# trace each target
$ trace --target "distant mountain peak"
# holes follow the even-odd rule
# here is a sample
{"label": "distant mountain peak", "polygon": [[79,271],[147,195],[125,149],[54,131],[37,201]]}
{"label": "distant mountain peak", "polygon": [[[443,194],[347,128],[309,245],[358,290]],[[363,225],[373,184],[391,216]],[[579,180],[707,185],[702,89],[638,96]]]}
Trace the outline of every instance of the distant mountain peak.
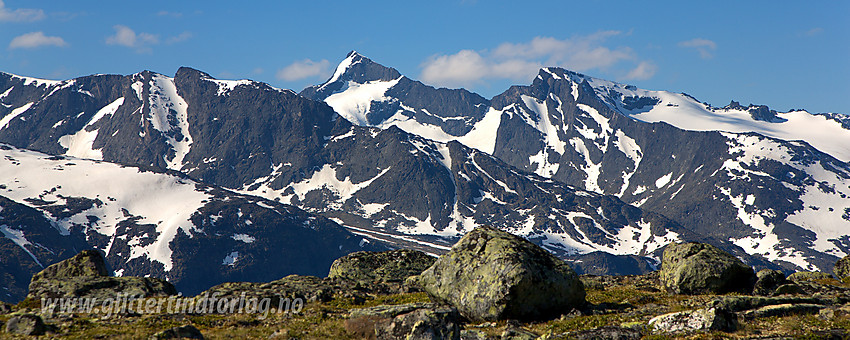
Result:
{"label": "distant mountain peak", "polygon": [[310,98],[325,98],[334,93],[344,90],[349,82],[352,82],[361,84],[379,81],[392,81],[403,77],[396,69],[384,66],[352,50],[337,66],[333,75],[325,82],[319,85],[308,87],[301,92],[301,95]]}

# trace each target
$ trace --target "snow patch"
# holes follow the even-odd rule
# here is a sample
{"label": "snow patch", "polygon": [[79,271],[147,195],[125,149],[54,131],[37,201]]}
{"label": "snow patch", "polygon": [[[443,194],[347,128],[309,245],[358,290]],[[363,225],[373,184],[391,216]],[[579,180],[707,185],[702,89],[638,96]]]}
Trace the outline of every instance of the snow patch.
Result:
{"label": "snow patch", "polygon": [[9,114],[0,119],[0,130],[6,128],[12,120],[27,111],[35,103],[31,102],[12,110]]}
{"label": "snow patch", "polygon": [[90,119],[88,123],[73,135],[65,135],[59,138],[58,142],[62,147],[66,149],[65,155],[76,157],[101,160],[103,158],[101,150],[95,150],[93,144],[98,134],[98,130],[89,131],[88,129],[104,117],[113,115],[123,103],[125,98],[121,97],[102,108]]}

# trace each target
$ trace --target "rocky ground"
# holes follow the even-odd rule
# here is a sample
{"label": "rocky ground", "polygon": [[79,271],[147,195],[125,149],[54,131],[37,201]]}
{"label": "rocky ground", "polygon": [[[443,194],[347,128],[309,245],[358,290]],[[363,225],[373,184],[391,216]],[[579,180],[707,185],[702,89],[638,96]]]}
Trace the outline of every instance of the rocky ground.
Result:
{"label": "rocky ground", "polygon": [[[708,245],[693,243],[673,245],[665,251],[661,270],[645,275],[621,276],[580,276],[528,242],[493,229],[479,228],[465,236],[449,253],[438,259],[407,250],[376,253],[356,253],[335,261],[328,278],[292,275],[269,283],[224,283],[192,298],[195,303],[208,296],[233,300],[243,296],[272,298],[266,307],[289,306],[287,312],[248,313],[250,304],[242,312],[213,313],[164,308],[158,312],[119,311],[108,315],[97,309],[87,312],[63,312],[59,307],[42,308],[41,297],[107,297],[111,294],[127,294],[145,297],[140,305],[165,299],[178,300],[168,282],[130,278],[109,278],[97,253],[88,251],[51,267],[35,276],[28,299],[16,305],[0,304],[0,320],[5,326],[1,338],[26,338],[30,337],[83,339],[102,338],[168,338],[377,339],[811,339],[850,339],[850,280],[840,281],[827,273],[795,273],[789,276],[768,269],[754,274],[733,257]],[[842,262],[835,271],[840,276],[846,272]]]}

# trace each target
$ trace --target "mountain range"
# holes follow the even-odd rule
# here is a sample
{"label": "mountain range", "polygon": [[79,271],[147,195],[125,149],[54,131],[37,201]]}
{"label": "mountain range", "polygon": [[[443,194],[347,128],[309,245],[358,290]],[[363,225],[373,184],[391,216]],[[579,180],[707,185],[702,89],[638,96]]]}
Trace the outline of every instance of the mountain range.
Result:
{"label": "mountain range", "polygon": [[588,273],[635,273],[653,270],[666,243],[693,239],[719,245],[755,266],[794,270],[829,270],[837,258],[850,253],[850,164],[850,120],[842,114],[778,113],[765,106],[732,104],[718,109],[684,94],[643,90],[557,68],[543,68],[529,86],[514,86],[490,100],[464,89],[432,88],[352,51],[328,81],[297,93],[249,80],[219,80],[203,72],[183,67],[172,77],[148,71],[126,76],[94,75],[59,82],[0,73],[0,219],[3,280],[6,301],[23,298],[30,275],[87,247],[102,251],[115,274],[165,277],[188,295],[225,281],[269,281],[292,273],[324,276],[334,258],[354,251],[412,247],[433,254],[443,254],[460,236],[479,225],[490,225],[524,236]]}

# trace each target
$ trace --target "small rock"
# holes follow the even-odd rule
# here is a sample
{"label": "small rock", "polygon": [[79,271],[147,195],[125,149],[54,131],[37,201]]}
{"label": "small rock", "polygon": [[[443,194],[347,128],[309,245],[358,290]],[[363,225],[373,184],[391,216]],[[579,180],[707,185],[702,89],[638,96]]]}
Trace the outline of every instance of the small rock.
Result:
{"label": "small rock", "polygon": [[191,325],[186,325],[172,328],[157,333],[150,337],[151,340],[170,339],[204,339],[202,333],[195,327]]}
{"label": "small rock", "polygon": [[764,269],[759,271],[756,275],[757,278],[753,290],[753,294],[756,295],[769,296],[781,285],[787,283],[786,277],[781,271],[769,269]]}
{"label": "small rock", "polygon": [[408,313],[418,309],[432,309],[438,307],[434,304],[430,303],[407,303],[409,304],[393,305],[382,305],[365,308],[352,309],[349,313],[349,318],[369,317],[392,318],[398,315]]}
{"label": "small rock", "polygon": [[773,295],[779,296],[780,295],[787,295],[806,294],[805,290],[798,285],[793,283],[790,283],[781,285],[775,289]]}
{"label": "small rock", "polygon": [[448,303],[456,307],[462,315],[473,321],[491,321],[511,319],[531,320],[552,317],[585,304],[585,290],[576,273],[564,262],[538,246],[522,238],[494,228],[480,227],[469,232],[455,244],[449,252],[441,257],[417,278],[418,283],[434,300]]}
{"label": "small rock", "polygon": [[460,340],[488,340],[491,338],[487,336],[487,334],[482,331],[478,330],[473,330],[465,329],[460,331]]}
{"label": "small rock", "polygon": [[652,318],[648,323],[653,332],[662,333],[673,333],[704,330],[711,330],[731,332],[737,329],[737,318],[735,314],[723,309],[711,308],[666,314]]}
{"label": "small rock", "polygon": [[589,330],[577,331],[569,333],[569,339],[582,340],[640,340],[643,336],[642,332],[638,329],[630,327],[623,327],[607,326],[591,329]]}
{"label": "small rock", "polygon": [[788,280],[796,282],[801,281],[812,281],[832,279],[833,278],[831,274],[820,272],[797,272],[788,276]]}
{"label": "small rock", "polygon": [[8,333],[24,335],[42,335],[46,332],[46,327],[42,319],[38,315],[30,314],[23,314],[11,317],[6,323],[5,330]]}
{"label": "small rock", "polygon": [[401,314],[395,317],[389,322],[376,324],[375,335],[379,339],[395,340],[393,339],[406,340],[460,339],[460,329],[459,316],[456,309],[452,308],[436,308],[434,309],[419,309],[405,314]]}
{"label": "small rock", "polygon": [[12,311],[12,307],[11,305],[4,302],[0,302],[0,315],[5,314],[11,313]]}
{"label": "small rock", "polygon": [[765,306],[752,310],[745,311],[740,313],[741,317],[745,319],[751,319],[778,316],[789,316],[793,315],[816,314],[823,309],[827,307],[823,305],[802,303],[800,304],[785,304]]}
{"label": "small rock", "polygon": [[520,327],[508,327],[501,335],[501,340],[532,340],[536,339],[540,336],[535,333]]}
{"label": "small rock", "polygon": [[750,293],[757,277],[751,268],[732,255],[708,244],[692,242],[687,243],[669,244],[663,254],[662,267],[660,273],[660,279],[663,286],[669,291],[679,294],[695,294],[714,293],[719,294],[733,292]]}
{"label": "small rock", "polygon": [[269,335],[268,339],[290,339],[289,332],[290,331],[283,329],[285,330],[278,330]]}

